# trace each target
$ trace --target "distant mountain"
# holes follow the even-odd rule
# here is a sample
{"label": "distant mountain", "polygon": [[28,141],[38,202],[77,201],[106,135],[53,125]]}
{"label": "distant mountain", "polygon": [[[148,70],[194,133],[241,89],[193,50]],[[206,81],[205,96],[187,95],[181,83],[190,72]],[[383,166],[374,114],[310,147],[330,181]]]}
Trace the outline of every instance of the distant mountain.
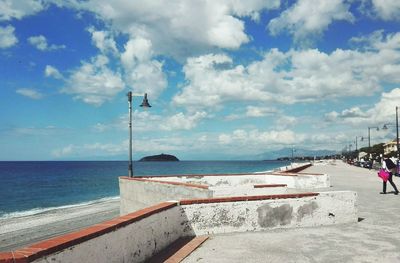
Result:
{"label": "distant mountain", "polygon": [[172,155],[165,154],[161,154],[159,155],[147,156],[142,158],[139,160],[140,162],[155,161],[178,161],[180,160],[176,157]]}
{"label": "distant mountain", "polygon": [[[255,160],[275,160],[279,158],[286,157],[292,157],[292,148],[283,148],[279,150],[270,151],[266,152],[253,156],[254,161]],[[312,150],[297,148],[295,148],[294,151],[293,156],[296,157],[306,157],[321,156],[332,155],[337,153],[336,151],[328,150]]]}

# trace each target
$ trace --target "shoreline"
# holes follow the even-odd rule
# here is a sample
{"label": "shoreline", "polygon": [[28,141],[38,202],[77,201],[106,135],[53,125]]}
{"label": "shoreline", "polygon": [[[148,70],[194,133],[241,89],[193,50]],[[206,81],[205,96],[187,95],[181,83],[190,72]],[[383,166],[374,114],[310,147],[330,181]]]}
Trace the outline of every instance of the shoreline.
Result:
{"label": "shoreline", "polygon": [[[8,213],[0,217],[0,252],[14,250],[33,243],[53,237],[75,231],[119,216],[120,210],[120,199],[118,195],[115,197],[109,197],[81,203],[40,209],[34,209],[25,211]],[[267,171],[272,172],[277,169],[281,170],[287,168],[287,165]],[[266,173],[264,171],[254,173]]]}
{"label": "shoreline", "polygon": [[108,200],[81,205],[73,205],[68,207],[52,209],[35,214],[16,217],[6,218],[0,219],[0,251],[9,251],[42,240],[84,228],[119,216],[119,209],[120,203],[119,198]]}

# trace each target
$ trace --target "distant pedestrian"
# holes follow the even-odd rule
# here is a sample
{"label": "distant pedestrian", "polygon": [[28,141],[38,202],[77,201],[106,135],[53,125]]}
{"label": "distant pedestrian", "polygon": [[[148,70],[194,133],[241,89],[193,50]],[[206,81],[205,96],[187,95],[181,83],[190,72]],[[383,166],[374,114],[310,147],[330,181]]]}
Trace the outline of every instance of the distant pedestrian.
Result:
{"label": "distant pedestrian", "polygon": [[[392,179],[394,174],[396,173],[396,166],[392,160],[388,158],[382,158],[382,169],[385,169],[388,173],[389,171],[389,176],[388,180],[392,186],[395,191],[394,195],[398,195],[399,192],[395,184]],[[382,194],[386,194],[386,192],[387,182],[383,181],[383,191],[379,193]]]}

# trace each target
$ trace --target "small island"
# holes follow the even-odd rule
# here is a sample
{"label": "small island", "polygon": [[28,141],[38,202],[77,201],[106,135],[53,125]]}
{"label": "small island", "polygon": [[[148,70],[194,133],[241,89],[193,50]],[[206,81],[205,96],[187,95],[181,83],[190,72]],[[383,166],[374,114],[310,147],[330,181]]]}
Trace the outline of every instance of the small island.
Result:
{"label": "small island", "polygon": [[176,157],[172,155],[165,154],[161,154],[159,155],[147,156],[140,159],[139,161],[142,162],[159,161],[178,161],[180,160]]}

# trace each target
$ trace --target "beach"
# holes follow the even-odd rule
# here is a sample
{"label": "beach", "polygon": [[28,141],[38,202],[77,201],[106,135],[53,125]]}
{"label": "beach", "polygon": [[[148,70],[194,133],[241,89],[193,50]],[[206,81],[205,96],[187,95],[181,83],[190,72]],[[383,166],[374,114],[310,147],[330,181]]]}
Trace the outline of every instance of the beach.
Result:
{"label": "beach", "polygon": [[118,216],[119,216],[119,198],[112,198],[114,199],[103,200],[86,204],[78,205],[67,207],[50,209],[36,214],[0,219],[0,251],[9,251],[52,237],[70,232],[90,226]]}
{"label": "beach", "polygon": [[[0,203],[0,251],[7,251],[18,248],[52,237],[90,226],[119,216],[119,200],[118,175],[126,173],[126,162],[121,161],[71,162],[46,162],[0,162],[1,177],[0,190],[4,202]],[[287,164],[287,162],[277,161],[264,162],[260,161],[182,161],[177,163],[163,162],[135,162],[135,172],[141,175],[153,175],[169,173],[174,174],[248,172],[272,170]]]}

